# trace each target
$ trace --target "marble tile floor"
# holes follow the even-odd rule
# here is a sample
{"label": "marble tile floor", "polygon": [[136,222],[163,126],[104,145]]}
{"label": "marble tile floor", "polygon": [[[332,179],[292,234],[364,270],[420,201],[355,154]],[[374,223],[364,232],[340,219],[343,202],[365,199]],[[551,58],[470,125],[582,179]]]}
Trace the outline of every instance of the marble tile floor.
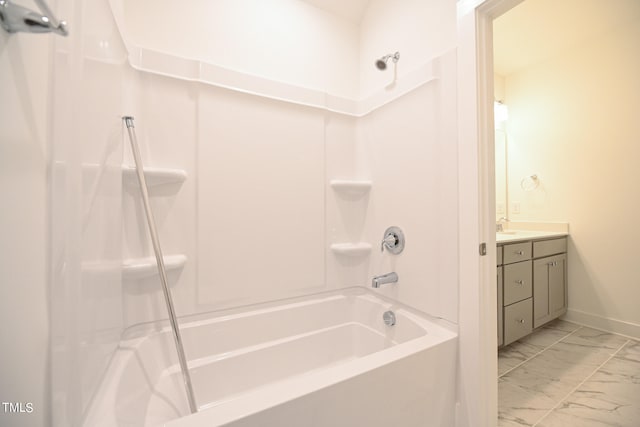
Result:
{"label": "marble tile floor", "polygon": [[601,427],[606,426],[629,427],[640,427],[640,341],[560,320],[556,320],[539,329],[532,334],[498,351],[499,427],[529,426],[544,427]]}

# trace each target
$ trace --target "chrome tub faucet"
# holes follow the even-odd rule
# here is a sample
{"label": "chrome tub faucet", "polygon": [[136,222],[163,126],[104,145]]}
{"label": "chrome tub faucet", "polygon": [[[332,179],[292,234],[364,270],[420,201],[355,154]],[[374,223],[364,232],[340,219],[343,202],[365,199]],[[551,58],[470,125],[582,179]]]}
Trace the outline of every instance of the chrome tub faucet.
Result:
{"label": "chrome tub faucet", "polygon": [[371,286],[374,288],[378,288],[381,286],[380,285],[392,283],[397,283],[398,281],[398,277],[397,273],[393,272],[382,275],[373,277]]}

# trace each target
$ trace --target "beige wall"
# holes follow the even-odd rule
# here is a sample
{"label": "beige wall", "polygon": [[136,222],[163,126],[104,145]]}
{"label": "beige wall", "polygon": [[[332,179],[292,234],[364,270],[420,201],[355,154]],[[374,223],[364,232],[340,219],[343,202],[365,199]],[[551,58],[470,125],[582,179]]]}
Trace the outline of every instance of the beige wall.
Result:
{"label": "beige wall", "polygon": [[494,97],[496,101],[504,101],[505,99],[505,78],[502,76],[498,74],[494,74]]}
{"label": "beige wall", "polygon": [[[635,18],[632,23],[575,47],[561,55],[507,76],[506,81],[506,101],[509,107],[509,187],[510,215],[512,220],[565,221],[570,222],[569,283],[569,316],[584,322],[630,334],[640,334],[640,311],[637,304],[640,299],[639,272],[635,248],[640,237],[640,228],[637,222],[640,194],[638,163],[640,156],[640,79],[640,7],[634,7]],[[540,187],[534,191],[523,191],[520,184],[523,177],[536,173],[540,178]],[[521,213],[515,213],[514,203],[520,203]]]}
{"label": "beige wall", "polygon": [[46,186],[47,166],[47,124],[49,101],[49,37],[24,34],[10,35],[0,29],[0,156],[0,194],[2,207],[0,215],[0,402],[33,403],[32,414],[5,414],[4,405],[0,407],[0,425],[22,426],[49,425],[48,376],[49,350],[48,346],[49,326],[46,282],[47,270],[47,236],[46,232],[47,210]]}

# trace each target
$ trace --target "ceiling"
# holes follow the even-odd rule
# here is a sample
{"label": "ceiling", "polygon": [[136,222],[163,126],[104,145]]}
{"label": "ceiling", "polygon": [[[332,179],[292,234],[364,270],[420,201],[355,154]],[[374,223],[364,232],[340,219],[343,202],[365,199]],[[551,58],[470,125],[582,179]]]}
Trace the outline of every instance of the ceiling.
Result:
{"label": "ceiling", "polygon": [[316,7],[324,10],[330,13],[341,17],[358,24],[361,20],[368,5],[371,0],[302,0]]}
{"label": "ceiling", "polygon": [[498,74],[505,76],[531,65],[560,55],[565,51],[578,46],[615,29],[640,19],[640,0],[526,0],[494,21],[494,71]]}
{"label": "ceiling", "polygon": [[[560,55],[567,50],[588,42],[610,31],[640,19],[640,0],[525,0],[517,6],[494,21],[494,69],[497,74],[506,76],[529,66]],[[359,24],[371,0],[301,0],[327,12]]]}

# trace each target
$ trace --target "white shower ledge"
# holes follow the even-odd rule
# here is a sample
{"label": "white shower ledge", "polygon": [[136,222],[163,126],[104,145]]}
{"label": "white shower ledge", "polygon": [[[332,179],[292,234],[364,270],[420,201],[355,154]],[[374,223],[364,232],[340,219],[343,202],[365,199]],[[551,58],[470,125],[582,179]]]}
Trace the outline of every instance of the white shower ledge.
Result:
{"label": "white shower ledge", "polygon": [[339,243],[331,244],[330,248],[335,254],[353,257],[368,255],[371,252],[372,246],[370,243],[362,242],[357,243]]}
{"label": "white shower ledge", "polygon": [[[122,267],[122,276],[124,280],[137,280],[158,275],[158,269],[155,257],[147,257],[143,258],[133,258],[123,260]],[[166,272],[177,270],[183,268],[187,261],[187,257],[182,254],[177,254],[175,255],[168,255],[164,256],[164,261]]]}
{"label": "white shower ledge", "polygon": [[372,182],[367,180],[340,180],[336,179],[330,181],[330,186],[335,190],[349,195],[358,196],[366,194],[370,190],[372,186]]}
{"label": "white shower ledge", "polygon": [[[144,167],[144,173],[147,185],[149,187],[171,184],[179,184],[185,181],[187,177],[187,173],[183,170],[177,169],[150,167]],[[136,172],[136,168],[134,166],[124,165],[122,166],[123,182],[129,185],[138,185]]]}

